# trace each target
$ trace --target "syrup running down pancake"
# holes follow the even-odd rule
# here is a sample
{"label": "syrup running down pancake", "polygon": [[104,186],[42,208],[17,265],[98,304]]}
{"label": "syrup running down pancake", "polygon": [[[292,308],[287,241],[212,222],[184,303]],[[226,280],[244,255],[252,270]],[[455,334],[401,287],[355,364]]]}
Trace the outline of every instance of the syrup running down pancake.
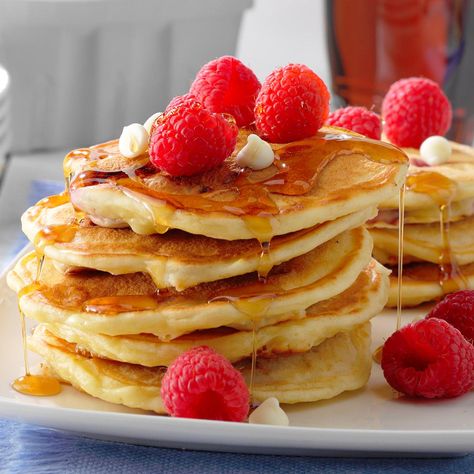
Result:
{"label": "syrup running down pancake", "polygon": [[[304,318],[286,321],[263,327],[257,332],[255,345],[259,357],[274,357],[282,353],[306,352],[326,339],[366,322],[383,309],[386,301],[389,287],[388,271],[374,260],[370,264],[359,276],[352,286],[338,295],[309,307]],[[61,324],[43,324],[47,331],[59,338],[75,344],[80,352],[86,352],[114,360],[146,366],[168,366],[182,353],[194,347],[203,345],[211,347],[231,361],[234,362],[251,356],[254,344],[252,331],[241,331],[227,327],[197,331],[166,342],[150,334],[114,336],[88,332],[80,328]]]}
{"label": "syrup running down pancake", "polygon": [[[224,326],[247,330],[253,327],[261,327],[287,319],[302,317],[306,308],[320,301],[326,300],[342,292],[351,286],[371,260],[372,241],[367,231],[360,227],[343,233],[308,253],[273,268],[265,282],[260,281],[255,273],[199,285],[180,292],[169,290],[165,293],[159,293],[149,275],[139,273],[113,276],[105,273],[95,272],[66,275],[56,270],[51,261],[45,259],[38,285],[30,292],[21,296],[19,302],[21,310],[29,317],[41,322],[60,323],[94,332],[112,335],[148,333],[154,334],[164,340],[170,340],[193,331]],[[8,276],[8,284],[17,292],[34,281],[36,273],[36,261],[30,256],[25,256]]]}
{"label": "syrup running down pancake", "polygon": [[272,144],[276,159],[273,165],[260,171],[242,170],[236,166],[235,156],[245,143],[250,130],[241,130],[235,152],[219,167],[205,174],[188,178],[171,178],[147,166],[148,159],[146,155],[138,159],[128,160],[119,154],[116,141],[73,151],[65,159],[64,167],[72,203],[102,227],[115,227],[127,224],[138,234],[162,233],[173,228],[214,238],[230,240],[256,238],[262,242],[268,241],[274,236],[290,233],[370,207],[390,198],[403,181],[407,165],[406,156],[396,147],[336,129],[327,128],[320,131],[314,137],[287,144]]}
{"label": "syrup running down pancake", "polygon": [[[52,207],[49,200],[46,204],[41,202],[26,211],[22,218],[23,230],[30,240],[43,250],[46,256],[66,270],[76,270],[82,268],[96,269],[114,274],[145,272],[149,274],[158,288],[172,287],[181,290],[206,282],[218,280],[253,272],[265,276],[274,266],[310,251],[346,230],[360,226],[376,213],[376,208],[368,208],[316,226],[272,239],[270,248],[266,258],[262,257],[262,246],[256,239],[227,241],[171,230],[162,235],[156,234],[145,236],[136,234],[130,229],[114,229],[98,227],[85,219],[77,225],[73,207],[68,203]],[[45,230],[65,227],[74,229],[67,239],[52,239]]]}
{"label": "syrup running down pancake", "polygon": [[[418,166],[419,161],[411,162],[406,182],[405,205],[405,219],[403,246],[403,272],[401,298],[403,306],[412,306],[428,301],[441,299],[444,295],[466,288],[474,288],[471,266],[474,261],[474,148],[450,142],[453,151],[447,162],[436,166]],[[393,200],[382,203],[379,215],[369,223],[369,228],[374,240],[374,256],[382,262],[395,268],[399,259],[398,246],[398,204]],[[390,277],[391,285],[388,306],[395,306],[398,292],[398,269]],[[419,150],[405,149],[412,160],[420,160]]]}

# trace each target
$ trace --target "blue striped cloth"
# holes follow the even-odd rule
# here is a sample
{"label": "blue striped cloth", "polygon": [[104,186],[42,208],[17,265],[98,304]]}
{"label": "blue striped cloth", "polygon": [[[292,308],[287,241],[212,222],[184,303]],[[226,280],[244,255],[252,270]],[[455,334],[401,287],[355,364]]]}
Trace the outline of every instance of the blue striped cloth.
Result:
{"label": "blue striped cloth", "polygon": [[[259,473],[270,472],[275,474],[308,473],[329,473],[336,472],[340,474],[371,473],[404,473],[415,472],[421,474],[450,473],[455,474],[474,473],[474,455],[459,458],[443,459],[371,458],[322,458],[258,455],[204,452],[138,446],[121,443],[101,441],[50,429],[0,419],[0,473],[21,474],[112,473],[169,473]],[[44,196],[58,192],[63,187],[59,183],[45,182],[33,182],[31,190],[31,202],[35,202]]]}

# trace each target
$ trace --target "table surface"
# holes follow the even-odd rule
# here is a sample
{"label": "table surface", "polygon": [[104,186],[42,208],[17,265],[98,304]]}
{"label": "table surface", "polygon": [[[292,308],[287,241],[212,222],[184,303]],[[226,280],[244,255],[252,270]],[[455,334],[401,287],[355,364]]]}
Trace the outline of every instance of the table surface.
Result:
{"label": "table surface", "polygon": [[[276,473],[307,472],[338,472],[343,473],[382,472],[392,473],[405,472],[430,473],[474,473],[474,455],[461,458],[445,459],[416,459],[320,458],[197,452],[135,446],[88,439],[75,435],[0,419],[0,473],[51,473],[80,472],[89,473],[130,472],[134,470],[138,472],[268,472]],[[20,216],[30,203],[35,192],[31,185],[38,181],[59,181],[63,179],[61,166],[64,152],[53,152],[19,155],[11,157],[4,163],[0,162],[0,269],[5,266],[25,241],[20,228]],[[41,183],[46,189],[48,183]]]}

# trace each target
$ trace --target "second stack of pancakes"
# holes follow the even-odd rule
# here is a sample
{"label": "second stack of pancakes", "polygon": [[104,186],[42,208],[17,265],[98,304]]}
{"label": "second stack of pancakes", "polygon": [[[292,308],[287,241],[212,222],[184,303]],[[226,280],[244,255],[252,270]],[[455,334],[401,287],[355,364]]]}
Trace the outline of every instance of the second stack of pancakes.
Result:
{"label": "second stack of pancakes", "polygon": [[[421,160],[419,150],[408,148],[404,150],[410,158],[410,166],[406,184],[404,203],[403,280],[401,298],[404,306],[412,306],[429,301],[441,299],[444,295],[464,288],[474,288],[474,148],[451,141],[452,152],[448,162],[435,166],[428,166]],[[370,231],[374,241],[374,256],[382,263],[393,269],[388,306],[397,305],[397,280],[399,209],[400,204],[396,196],[381,204],[379,214],[370,224]]]}
{"label": "second stack of pancakes", "polygon": [[[147,154],[131,160],[119,154],[116,141],[70,152],[64,164],[68,187],[64,194],[43,200],[23,214],[23,229],[38,251],[23,258],[9,276],[9,285],[20,294],[19,304],[24,314],[40,323],[29,340],[30,348],[42,355],[52,373],[93,396],[113,402],[164,413],[159,387],[166,368],[183,351],[202,344],[215,348],[244,373],[255,402],[275,395],[284,404],[324,399],[365,385],[370,373],[370,319],[384,307],[389,292],[388,271],[372,258],[372,238],[363,224],[377,214],[377,204],[397,196],[408,166],[404,154],[390,145],[350,135],[337,129],[322,129],[315,137],[283,145],[274,144],[275,164],[259,172],[237,167],[235,156],[246,143],[250,130],[241,130],[235,152],[218,168],[194,178],[172,179],[150,166]],[[40,273],[37,264],[45,256]]]}

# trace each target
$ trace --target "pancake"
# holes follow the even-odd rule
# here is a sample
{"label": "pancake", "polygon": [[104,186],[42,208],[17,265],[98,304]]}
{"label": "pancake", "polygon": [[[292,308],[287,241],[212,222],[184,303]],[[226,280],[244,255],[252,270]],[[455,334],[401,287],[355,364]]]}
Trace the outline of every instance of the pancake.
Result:
{"label": "pancake", "polygon": [[[404,266],[403,270],[402,305],[406,307],[411,306],[415,306],[425,302],[441,299],[446,295],[440,283],[440,271],[438,265],[430,263],[414,263]],[[397,303],[397,279],[395,271],[390,277],[390,286],[389,297],[387,307],[396,307]],[[459,269],[467,283],[469,288],[474,288],[474,263],[460,266]],[[445,288],[450,288],[450,292],[458,289],[459,282],[450,275],[444,284]]]}
{"label": "pancake", "polygon": [[340,129],[326,128],[313,137],[287,144],[271,144],[277,158],[272,166],[259,171],[238,168],[234,157],[244,145],[251,130],[241,130],[235,152],[220,166],[199,176],[172,178],[147,165],[149,159],[147,155],[130,160],[119,154],[116,141],[73,151],[65,158],[64,171],[68,179],[71,201],[75,207],[84,211],[97,224],[103,227],[114,227],[128,225],[138,234],[164,233],[171,228],[219,239],[232,240],[256,238],[261,241],[269,241],[273,236],[287,234],[371,207],[393,196],[403,181],[407,170],[407,158],[399,149],[388,144],[354,135]]}
{"label": "pancake", "polygon": [[[72,205],[68,203],[53,207],[46,207],[51,200],[58,197],[51,197],[48,201],[39,203],[25,212],[22,218],[23,230],[31,241],[41,246],[45,255],[56,262],[62,264],[62,270],[74,270],[78,267],[95,269],[115,274],[145,272],[149,274],[158,288],[171,287],[182,290],[200,283],[218,280],[258,271],[264,262],[266,272],[274,266],[308,252],[344,231],[361,225],[376,213],[376,208],[369,208],[310,228],[272,239],[268,258],[261,260],[262,247],[256,239],[227,241],[213,239],[203,236],[190,234],[177,230],[170,230],[165,235],[156,234],[144,236],[136,234],[130,229],[101,228],[84,219],[68,239],[51,240],[45,230],[64,227],[68,225],[75,226],[75,214]],[[42,233],[47,235],[45,242],[41,238]]]}
{"label": "pancake", "polygon": [[[265,282],[259,281],[255,273],[209,283],[204,283],[180,292],[171,289],[158,295],[149,275],[141,273],[114,276],[106,273],[92,272],[67,275],[57,271],[50,260],[45,259],[39,282],[39,288],[34,288],[19,298],[19,306],[26,316],[44,322],[64,324],[91,332],[112,335],[151,333],[163,340],[169,340],[197,330],[226,326],[238,329],[248,329],[272,324],[290,318],[303,317],[305,309],[314,304],[337,295],[350,287],[371,260],[372,242],[370,235],[364,228],[360,227],[343,233],[308,253],[273,268]],[[14,291],[18,292],[35,280],[37,265],[32,254],[22,259],[8,275],[7,282]]]}
{"label": "pancake", "polygon": [[319,344],[325,339],[364,323],[382,310],[387,300],[389,284],[388,270],[373,260],[369,266],[362,272],[352,286],[337,296],[318,303],[308,308],[304,319],[292,320],[261,328],[254,336],[252,331],[239,331],[225,327],[212,330],[200,331],[164,343],[155,336],[147,334],[119,336],[109,336],[87,332],[78,328],[57,324],[45,324],[46,330],[59,338],[75,344],[80,350],[114,360],[147,366],[168,366],[177,356],[193,347],[204,345],[211,347],[233,362],[250,357],[255,346],[259,357],[272,357],[281,353],[304,352]]}
{"label": "pancake", "polygon": [[[404,255],[411,257],[403,262],[420,260],[434,263],[438,263],[443,250],[442,236],[439,223],[414,225],[404,225]],[[450,223],[448,232],[451,254],[459,265],[465,265],[474,262],[474,216],[459,221]],[[370,232],[374,240],[375,256],[384,264],[396,264],[398,256],[398,230],[393,229],[371,228]]]}
{"label": "pancake", "polygon": [[[432,205],[417,209],[413,209],[409,211],[405,210],[404,221],[405,224],[426,224],[439,222],[440,218],[440,210],[438,205],[432,204]],[[376,217],[370,220],[368,224],[370,228],[397,228],[399,216],[398,208],[396,209],[380,209]],[[455,222],[461,220],[474,214],[474,198],[470,198],[450,203],[449,222]]]}
{"label": "pancake", "polygon": [[[409,167],[408,176],[419,174],[432,173],[437,173],[449,179],[456,185],[451,200],[452,203],[474,199],[474,148],[453,142],[450,142],[452,147],[452,155],[448,161],[442,165],[425,167],[416,166],[412,161],[420,158],[419,149],[404,148],[403,150],[409,157],[412,162]],[[437,204],[429,194],[416,192],[408,188],[405,194],[405,209],[407,214],[415,210],[421,210],[426,209],[431,216],[436,210]],[[392,195],[389,199],[383,202],[380,207],[383,209],[398,209],[398,196]],[[472,207],[468,215],[473,213]]]}
{"label": "pancake", "polygon": [[[285,355],[272,359],[258,359],[255,372],[254,387],[252,395],[254,401],[262,401],[271,396],[275,397],[282,403],[296,403],[331,398],[344,391],[357,389],[364,385],[369,378],[371,366],[370,341],[370,323],[365,323],[348,332],[340,333],[326,340],[311,350],[301,354]],[[77,352],[75,346],[57,338],[40,326],[29,339],[29,348],[41,355],[55,374],[61,379],[70,383],[77,388],[93,396],[107,401],[145,410],[151,410],[161,414],[165,412],[160,396],[161,381],[166,369],[162,367],[152,368],[108,360]],[[238,366],[249,384],[250,372],[250,362]]]}

